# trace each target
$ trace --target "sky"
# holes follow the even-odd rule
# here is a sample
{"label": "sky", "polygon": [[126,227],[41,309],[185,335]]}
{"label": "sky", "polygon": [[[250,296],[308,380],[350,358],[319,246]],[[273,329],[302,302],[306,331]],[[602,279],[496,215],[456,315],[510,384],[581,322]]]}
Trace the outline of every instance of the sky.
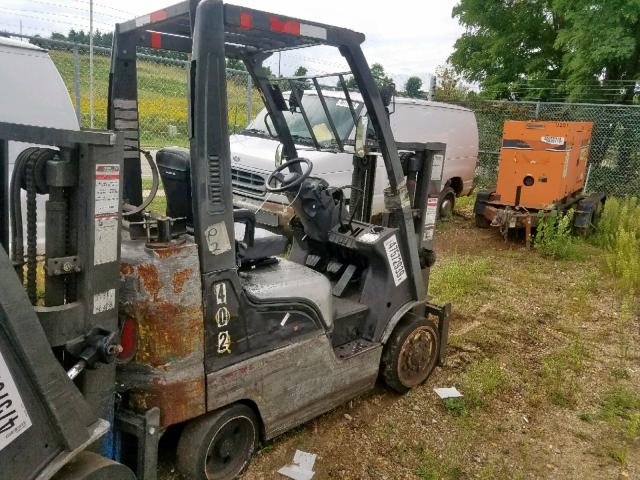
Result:
{"label": "sky", "polygon": [[[418,75],[426,82],[430,74],[434,73],[437,66],[445,63],[452,51],[454,42],[461,34],[463,30],[451,16],[451,10],[458,0],[397,0],[391,2],[352,0],[324,0],[312,2],[305,0],[236,0],[232,3],[280,14],[344,27],[359,31],[367,35],[363,50],[370,64],[381,63],[398,84],[403,84],[410,75]],[[47,36],[53,31],[65,33],[71,28],[88,30],[88,0],[0,0],[0,30],[19,32],[21,27],[24,34]],[[274,73],[278,73],[278,64],[283,75],[289,75],[300,65],[307,67],[310,73],[328,73],[346,69],[346,64],[334,48],[315,48],[281,54],[281,58],[272,58],[269,63]],[[94,0],[94,27],[103,31],[111,30],[114,23],[157,10],[177,2],[173,0]]]}

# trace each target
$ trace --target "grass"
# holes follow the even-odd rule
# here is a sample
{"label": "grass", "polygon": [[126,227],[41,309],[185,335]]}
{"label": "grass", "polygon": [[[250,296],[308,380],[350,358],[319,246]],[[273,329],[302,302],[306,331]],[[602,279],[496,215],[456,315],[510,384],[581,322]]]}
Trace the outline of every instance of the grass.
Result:
{"label": "grass", "polygon": [[453,302],[471,294],[473,292],[488,287],[488,276],[493,268],[490,259],[486,258],[473,258],[466,256],[460,256],[456,255],[439,263],[432,269],[429,284],[429,292],[437,302]]}
{"label": "grass", "polygon": [[439,458],[429,451],[423,451],[421,462],[416,472],[417,477],[421,480],[457,480],[463,478],[463,472],[457,465],[453,465],[444,460]]}
{"label": "grass", "polygon": [[[188,146],[187,100],[187,68],[179,65],[164,64],[138,59],[137,66],[140,133],[142,147],[159,147],[171,145]],[[228,75],[227,80],[228,122],[230,132],[238,132],[247,125],[247,80],[245,75]],[[108,82],[110,66],[110,57],[95,55],[94,61],[94,128],[106,128],[107,120]],[[74,102],[74,89],[73,56],[71,52],[59,50],[50,50],[50,55],[60,73]],[[90,124],[89,77],[89,66],[86,56],[80,56],[80,99],[82,126],[87,128]],[[252,117],[261,109],[263,104],[255,88],[252,94]]]}
{"label": "grass", "polygon": [[636,294],[640,291],[640,203],[636,197],[629,197],[623,200],[611,196],[606,202],[597,226],[593,241],[607,252],[604,258],[607,271],[617,280],[619,289],[625,293]]}
{"label": "grass", "polygon": [[572,229],[574,214],[574,210],[572,209],[563,215],[555,210],[547,214],[540,213],[538,220],[538,224],[534,238],[533,245],[542,255],[555,259],[568,260],[576,260],[582,257],[578,239],[573,236]]}
{"label": "grass", "polygon": [[494,397],[498,394],[500,390],[506,387],[508,380],[505,372],[501,367],[496,358],[484,359],[478,362],[472,363],[467,369],[462,376],[462,382],[465,407],[469,409],[479,409],[487,406]]}
{"label": "grass", "polygon": [[573,407],[576,405],[580,391],[580,384],[579,379],[580,375],[584,370],[587,353],[586,347],[578,340],[574,340],[571,344],[552,353],[545,357],[542,363],[542,383],[545,393],[552,404],[562,407]]}

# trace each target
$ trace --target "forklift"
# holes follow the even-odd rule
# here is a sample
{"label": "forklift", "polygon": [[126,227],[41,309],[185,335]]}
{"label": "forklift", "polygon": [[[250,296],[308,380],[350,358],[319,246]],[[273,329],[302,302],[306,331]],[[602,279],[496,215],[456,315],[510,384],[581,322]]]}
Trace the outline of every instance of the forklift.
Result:
{"label": "forklift", "polygon": [[[235,479],[247,466],[258,445],[373,388],[379,377],[400,394],[423,383],[445,358],[450,308],[429,303],[427,293],[429,269],[435,259],[433,245],[438,192],[445,150],[444,143],[395,143],[389,124],[390,90],[379,91],[360,47],[365,36],[354,31],[227,4],[219,0],[192,0],[116,25],[109,82],[108,133],[85,132],[89,141],[110,142],[109,162],[96,161],[95,149],[83,146],[71,133],[48,132],[36,143],[62,147],[42,155],[32,152],[12,184],[12,261],[1,259],[23,279],[20,191],[27,189],[27,291],[22,301],[30,301],[59,364],[66,372],[65,387],[88,403],[83,425],[95,420],[102,427],[66,448],[76,447],[48,474],[45,454],[38,467],[24,465],[14,453],[0,462],[29,473],[13,478],[118,479],[156,480],[159,438],[170,429],[179,434],[176,456],[178,470],[188,479]],[[354,178],[351,187],[336,188],[313,176],[313,163],[300,155],[282,112],[301,106],[299,89],[286,101],[277,81],[268,78],[263,64],[273,53],[321,45],[336,47],[345,58],[363,96],[369,117],[358,119],[342,73],[338,74],[354,123]],[[226,58],[242,59],[267,108],[274,135],[282,142],[283,162],[264,181],[265,191],[286,193],[296,214],[290,223],[294,242],[286,258],[278,255],[285,239],[256,228],[255,211],[233,208],[225,74]],[[140,148],[136,53],[141,46],[189,54],[189,150],[172,147],[158,150],[155,160]],[[377,160],[384,161],[390,182],[384,226],[369,223]],[[36,255],[33,238],[38,215],[33,198],[39,194],[49,194],[45,255]],[[167,196],[167,214],[146,211],[162,180]],[[143,199],[140,152],[148,160],[153,176],[152,193]],[[37,260],[45,264],[44,308],[39,305]],[[72,464],[78,450],[89,446],[95,453],[82,465]],[[0,125],[0,140],[15,140],[16,126]],[[326,109],[328,129],[339,146],[340,141],[334,122]]]}

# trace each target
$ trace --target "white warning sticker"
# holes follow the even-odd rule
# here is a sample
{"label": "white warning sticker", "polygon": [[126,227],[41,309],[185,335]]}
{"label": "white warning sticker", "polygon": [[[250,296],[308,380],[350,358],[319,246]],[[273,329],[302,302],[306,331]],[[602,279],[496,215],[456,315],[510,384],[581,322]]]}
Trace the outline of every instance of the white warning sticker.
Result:
{"label": "white warning sticker", "polygon": [[120,193],[120,166],[117,164],[98,164],[96,167],[95,178],[96,182],[95,191],[95,216],[109,214],[118,214]]}
{"label": "white warning sticker", "polygon": [[423,241],[428,241],[433,239],[434,233],[437,214],[438,204],[438,197],[431,197],[427,199],[427,207],[425,212],[424,225],[423,237]]}
{"label": "white warning sticker", "polygon": [[398,286],[407,279],[407,273],[403,261],[399,245],[395,234],[383,242],[390,267],[396,288]]}
{"label": "white warning sticker", "polygon": [[31,420],[25,407],[16,385],[3,356],[0,351],[0,451],[13,442],[32,425]]}
{"label": "white warning sticker", "polygon": [[224,222],[221,222],[210,226],[205,231],[205,235],[209,251],[214,255],[218,255],[226,252],[230,250],[231,246],[229,241],[229,237],[226,226]]}
{"label": "white warning sticker", "polygon": [[444,163],[444,155],[440,154],[433,155],[431,176],[431,180],[437,181],[442,179],[442,174]]}
{"label": "white warning sticker", "polygon": [[93,314],[97,314],[111,310],[115,307],[115,289],[111,289],[107,291],[94,294],[94,299]]}
{"label": "white warning sticker", "polygon": [[94,232],[94,266],[116,261],[117,260],[118,230],[118,218],[114,216],[95,217]]}
{"label": "white warning sticker", "polygon": [[116,164],[97,164],[95,172],[95,200],[94,243],[94,266],[116,261],[117,257],[118,233],[118,221],[120,194],[120,166]]}

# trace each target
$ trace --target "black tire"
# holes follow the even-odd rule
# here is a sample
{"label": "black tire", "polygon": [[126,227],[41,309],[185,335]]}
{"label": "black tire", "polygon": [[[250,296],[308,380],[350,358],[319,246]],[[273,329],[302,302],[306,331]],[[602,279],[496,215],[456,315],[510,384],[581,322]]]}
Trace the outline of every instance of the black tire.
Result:
{"label": "black tire", "polygon": [[455,204],[456,195],[454,190],[450,187],[445,187],[440,195],[438,209],[438,214],[439,218],[449,218],[453,215]]}
{"label": "black tire", "polygon": [[177,451],[177,467],[181,474],[191,480],[230,480],[236,478],[248,465],[258,446],[259,438],[259,422],[253,410],[245,405],[237,404],[221,410],[207,414],[188,423],[180,435]]}
{"label": "black tire", "polygon": [[490,227],[490,222],[484,215],[480,214],[475,214],[475,223],[476,227],[485,229]]}
{"label": "black tire", "polygon": [[396,327],[385,345],[382,357],[381,374],[386,384],[391,388],[401,394],[423,383],[429,376],[433,370],[438,360],[440,343],[438,331],[435,324],[431,321],[424,318],[404,318]]}

